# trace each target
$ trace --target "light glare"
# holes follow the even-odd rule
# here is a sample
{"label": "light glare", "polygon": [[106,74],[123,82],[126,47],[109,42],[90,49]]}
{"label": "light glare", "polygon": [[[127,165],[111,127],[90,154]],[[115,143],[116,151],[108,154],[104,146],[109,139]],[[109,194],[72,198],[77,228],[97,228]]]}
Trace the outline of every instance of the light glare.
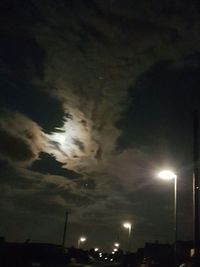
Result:
{"label": "light glare", "polygon": [[129,229],[131,228],[131,223],[127,222],[123,224],[124,228]]}
{"label": "light glare", "polygon": [[166,180],[171,180],[176,178],[176,176],[172,171],[168,170],[165,170],[161,171],[158,175],[161,179]]}
{"label": "light glare", "polygon": [[86,238],[84,237],[80,237],[80,239],[78,239],[82,242],[85,242],[86,240]]}

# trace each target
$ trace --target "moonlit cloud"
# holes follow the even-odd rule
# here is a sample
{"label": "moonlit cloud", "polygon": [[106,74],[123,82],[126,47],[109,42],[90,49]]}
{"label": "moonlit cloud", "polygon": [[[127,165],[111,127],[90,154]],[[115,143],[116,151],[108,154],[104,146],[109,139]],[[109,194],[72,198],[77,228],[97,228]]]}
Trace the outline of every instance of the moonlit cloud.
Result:
{"label": "moonlit cloud", "polygon": [[71,109],[68,118],[65,119],[63,127],[56,130],[50,134],[46,134],[50,145],[46,151],[53,154],[57,160],[63,163],[67,168],[75,170],[80,170],[96,162],[96,156],[98,148],[98,142],[94,139],[91,126],[86,120],[85,116],[80,112],[75,111]]}
{"label": "moonlit cloud", "polygon": [[5,111],[0,118],[1,140],[1,148],[0,155],[5,158],[14,163],[25,165],[30,165],[37,157],[40,151],[45,148],[47,144],[46,139],[40,127],[35,123],[23,114]]}
{"label": "moonlit cloud", "polygon": [[[48,135],[49,139],[58,143],[59,150],[53,146],[47,151],[52,151],[56,158],[70,168],[82,170],[98,163],[115,152],[117,140],[121,133],[120,126],[115,127],[126,105],[127,89],[134,84],[139,75],[147,70],[158,61],[169,60],[176,63],[182,61],[183,56],[188,55],[197,49],[198,43],[190,41],[196,39],[196,28],[199,23],[196,14],[188,21],[181,12],[171,16],[167,16],[168,5],[155,1],[149,9],[145,3],[137,2],[133,4],[130,0],[125,2],[119,1],[110,2],[106,1],[91,1],[89,5],[91,9],[87,8],[81,0],[77,6],[73,5],[61,8],[59,4],[55,13],[55,3],[49,3],[47,11],[37,0],[36,5],[48,22],[35,29],[35,36],[37,41],[46,52],[46,57],[44,61],[44,82],[53,85],[49,93],[62,101],[64,110],[67,117],[60,133],[54,132]],[[175,10],[183,10],[184,4],[177,0],[174,4]],[[70,17],[71,8],[76,16]],[[195,12],[189,7],[188,13]],[[190,26],[190,34],[186,31]],[[105,16],[109,12],[109,19]],[[56,38],[56,43],[51,41]]]}
{"label": "moonlit cloud", "polygon": [[[42,145],[37,151],[35,147],[31,157],[36,158],[39,151],[45,151],[54,155],[57,160],[65,164],[68,169],[81,170],[94,166],[101,160],[106,158],[115,151],[117,139],[120,135],[120,129],[115,126],[116,122],[120,119],[120,114],[125,108],[127,90],[134,82],[139,75],[159,60],[171,60],[177,62],[182,60],[182,56],[190,53],[197,48],[197,42],[188,41],[196,38],[197,17],[193,16],[191,21],[184,20],[181,13],[176,16],[176,20],[173,16],[169,17],[163,12],[162,17],[153,15],[158,11],[155,7],[159,6],[167,10],[167,5],[153,5],[148,11],[143,3],[136,3],[136,8],[129,0],[125,4],[118,0],[108,4],[98,1],[91,2],[94,16],[80,0],[80,6],[71,6],[75,13],[80,14],[81,22],[77,15],[72,18],[66,14],[72,12],[64,5],[61,9],[59,4],[49,2],[46,9],[36,0],[34,5],[46,19],[46,22],[40,22],[38,26],[34,26],[34,38],[46,53],[44,60],[44,77],[39,83],[44,84],[43,88],[49,88],[48,94],[61,101],[66,117],[59,118],[64,122],[59,131],[54,131],[44,135],[49,141],[48,145]],[[180,2],[174,4],[178,9],[184,5]],[[110,14],[109,20],[104,16],[109,10]],[[190,35],[186,31],[190,22]],[[102,10],[103,14],[97,13],[98,9]],[[145,21],[141,14],[146,13]],[[126,15],[131,20],[126,21]],[[63,32],[62,25],[66,26]],[[193,12],[189,8],[188,12]]]}

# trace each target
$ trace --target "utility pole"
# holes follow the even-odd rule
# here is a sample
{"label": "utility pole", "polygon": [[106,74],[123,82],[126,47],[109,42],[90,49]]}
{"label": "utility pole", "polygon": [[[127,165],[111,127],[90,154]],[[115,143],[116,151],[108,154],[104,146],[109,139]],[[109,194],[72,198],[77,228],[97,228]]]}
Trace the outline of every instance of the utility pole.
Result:
{"label": "utility pole", "polygon": [[200,247],[199,240],[199,166],[198,168],[199,160],[199,121],[198,110],[194,110],[193,119],[193,223],[194,243],[194,256],[197,257],[199,256],[199,251]]}
{"label": "utility pole", "polygon": [[63,234],[62,247],[64,248],[65,247],[66,235],[67,228],[68,218],[68,214],[67,210],[65,214],[65,218],[64,229]]}

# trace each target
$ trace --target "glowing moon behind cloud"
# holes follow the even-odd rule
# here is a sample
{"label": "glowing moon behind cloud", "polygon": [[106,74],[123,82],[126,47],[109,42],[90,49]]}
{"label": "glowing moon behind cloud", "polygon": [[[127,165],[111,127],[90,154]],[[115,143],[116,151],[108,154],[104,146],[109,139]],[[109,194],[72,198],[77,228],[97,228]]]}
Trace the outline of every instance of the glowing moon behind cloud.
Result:
{"label": "glowing moon behind cloud", "polygon": [[73,169],[82,168],[91,164],[91,161],[96,162],[95,156],[97,152],[98,148],[98,142],[94,139],[91,124],[80,112],[76,113],[73,109],[69,111],[71,115],[70,117],[65,117],[63,126],[61,128],[57,128],[50,134],[46,134],[46,136],[49,141],[49,145],[46,152],[52,154],[57,160],[61,162],[69,168]]}
{"label": "glowing moon behind cloud", "polygon": [[52,140],[58,143],[59,143],[59,144],[61,148],[63,147],[66,139],[66,132],[60,133],[54,132],[51,136]]}

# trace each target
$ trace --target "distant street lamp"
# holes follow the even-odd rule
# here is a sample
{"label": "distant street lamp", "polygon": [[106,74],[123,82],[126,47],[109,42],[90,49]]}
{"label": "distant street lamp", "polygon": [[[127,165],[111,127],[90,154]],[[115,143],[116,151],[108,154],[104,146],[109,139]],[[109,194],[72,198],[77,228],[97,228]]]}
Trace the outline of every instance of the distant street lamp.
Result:
{"label": "distant street lamp", "polygon": [[167,170],[162,170],[158,175],[161,179],[166,180],[174,180],[174,251],[175,265],[176,267],[176,263],[177,247],[177,175],[172,172],[173,171]]}
{"label": "distant street lamp", "polygon": [[120,244],[119,243],[115,243],[114,245],[115,247],[119,247]]}
{"label": "distant street lamp", "polygon": [[86,238],[84,237],[80,237],[78,240],[78,248],[80,248],[81,243],[85,242],[86,240]]}
{"label": "distant street lamp", "polygon": [[123,227],[126,229],[128,229],[128,252],[130,250],[130,246],[131,234],[132,224],[129,222],[125,222],[124,224],[123,222]]}
{"label": "distant street lamp", "polygon": [[99,251],[99,248],[94,248],[95,253],[96,252]]}

